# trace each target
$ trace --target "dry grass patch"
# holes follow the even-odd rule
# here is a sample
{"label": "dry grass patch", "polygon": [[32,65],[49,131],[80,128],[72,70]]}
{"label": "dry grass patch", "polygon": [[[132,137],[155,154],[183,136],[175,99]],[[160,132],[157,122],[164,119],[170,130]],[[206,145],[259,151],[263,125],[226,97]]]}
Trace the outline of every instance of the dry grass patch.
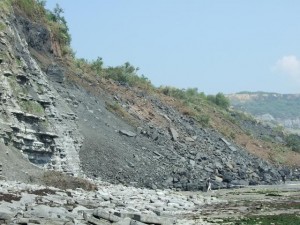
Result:
{"label": "dry grass patch", "polygon": [[93,191],[97,190],[97,186],[89,181],[85,179],[77,177],[70,176],[62,173],[61,172],[51,171],[45,171],[43,178],[42,176],[42,181],[46,186],[50,186],[58,188],[63,190],[81,188],[87,191]]}

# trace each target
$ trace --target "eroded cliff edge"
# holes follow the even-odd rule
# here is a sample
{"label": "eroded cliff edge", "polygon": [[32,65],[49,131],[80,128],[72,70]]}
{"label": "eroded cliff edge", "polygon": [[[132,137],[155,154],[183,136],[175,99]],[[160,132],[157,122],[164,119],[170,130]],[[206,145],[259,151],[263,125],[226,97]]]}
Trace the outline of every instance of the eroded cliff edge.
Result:
{"label": "eroded cliff edge", "polygon": [[[186,190],[202,190],[207,178],[211,176],[214,188],[222,188],[262,183],[269,184],[279,182],[282,172],[291,175],[291,170],[276,166],[251,154],[242,147],[235,144],[214,130],[199,126],[195,120],[178,112],[175,108],[166,104],[157,97],[136,89],[112,82],[100,80],[95,84],[75,72],[60,58],[60,51],[49,30],[42,24],[33,22],[18,12],[14,16],[6,17],[2,16],[1,21],[7,27],[0,33],[1,69],[0,105],[1,141],[8,147],[18,149],[31,162],[41,167],[57,170],[76,175],[85,174],[92,177],[98,177],[109,182],[154,188],[176,188]],[[107,109],[116,103],[134,119],[136,124],[132,124]],[[110,84],[110,88],[102,88]]]}

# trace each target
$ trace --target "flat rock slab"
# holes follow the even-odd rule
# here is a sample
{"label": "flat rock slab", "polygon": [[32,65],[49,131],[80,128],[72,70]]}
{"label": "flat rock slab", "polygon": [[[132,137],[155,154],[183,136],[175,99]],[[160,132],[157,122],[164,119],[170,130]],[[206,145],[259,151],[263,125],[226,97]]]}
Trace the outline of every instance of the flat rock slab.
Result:
{"label": "flat rock slab", "polygon": [[175,128],[170,127],[169,130],[172,136],[173,141],[177,141],[177,140],[179,136],[178,132],[174,129]]}
{"label": "flat rock slab", "polygon": [[137,135],[135,133],[130,131],[124,130],[119,130],[119,133],[126,136],[130,137],[134,137]]}

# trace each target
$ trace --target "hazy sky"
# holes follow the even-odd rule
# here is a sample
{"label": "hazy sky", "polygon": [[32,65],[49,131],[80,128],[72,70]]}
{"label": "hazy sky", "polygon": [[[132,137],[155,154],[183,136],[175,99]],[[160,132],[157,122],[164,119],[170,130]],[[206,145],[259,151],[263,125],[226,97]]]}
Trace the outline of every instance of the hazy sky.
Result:
{"label": "hazy sky", "polygon": [[57,2],[65,11],[64,15],[68,23],[72,37],[72,46],[77,56],[91,60],[101,56],[106,66],[113,66],[120,65],[128,61],[135,66],[140,68],[140,74],[146,75],[154,85],[169,85],[181,88],[196,87],[207,94],[214,94],[218,92],[229,93],[241,91],[269,91],[283,93],[300,93],[300,1],[294,0],[170,0],[47,0],[47,8],[53,9]]}

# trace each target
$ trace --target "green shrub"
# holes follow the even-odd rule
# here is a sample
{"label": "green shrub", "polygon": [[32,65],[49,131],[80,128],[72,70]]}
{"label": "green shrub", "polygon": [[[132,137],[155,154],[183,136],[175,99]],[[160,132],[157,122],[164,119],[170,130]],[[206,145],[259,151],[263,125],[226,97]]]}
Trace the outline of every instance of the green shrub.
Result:
{"label": "green shrub", "polygon": [[165,95],[175,98],[182,101],[182,103],[187,107],[181,112],[184,114],[192,117],[203,126],[209,126],[210,116],[202,112],[202,108],[206,107],[205,101],[206,103],[206,98],[207,98],[203,92],[198,92],[198,88],[179,89],[174,87],[166,86],[162,86],[157,90],[159,91]]}
{"label": "green shrub", "polygon": [[197,105],[206,100],[215,104],[220,107],[227,110],[230,104],[229,99],[225,97],[226,96],[222,93],[218,93],[217,95],[212,95],[204,96],[206,95],[202,92],[198,92],[198,89],[196,88],[180,89],[172,87],[166,86],[164,87],[160,87],[159,90],[164,94],[168,96],[183,100],[185,100],[187,103],[191,103]]}
{"label": "green shrub", "polygon": [[287,135],[285,139],[288,147],[290,147],[293,151],[300,152],[300,136],[296,134],[290,134],[288,135]]}
{"label": "green shrub", "polygon": [[174,88],[170,87],[166,87],[169,89],[169,96],[180,99],[185,100],[187,99],[187,97],[185,93],[185,90],[183,89]]}
{"label": "green shrub", "polygon": [[64,45],[69,46],[71,42],[71,36],[69,32],[69,27],[68,29],[67,23],[63,15],[64,11],[57,3],[55,7],[53,10],[53,12],[48,10],[47,9],[45,16],[55,37],[57,38],[60,43],[64,46]]}
{"label": "green shrub", "polygon": [[[138,68],[133,67],[128,61],[124,65],[115,67],[107,67],[109,68],[103,70],[104,77],[107,78],[120,82],[122,84],[127,84],[131,86],[136,86],[145,89],[149,90],[154,88],[150,81],[146,76],[142,75],[140,76],[137,74]],[[101,65],[100,69],[102,66],[101,61],[97,63]]]}
{"label": "green shrub", "polygon": [[208,95],[207,98],[208,101],[212,102],[217,105],[221,107],[221,108],[228,109],[229,105],[230,107],[230,102],[228,98],[227,99],[223,93],[218,93],[218,94],[214,96],[215,95]]}
{"label": "green shrub", "polygon": [[103,69],[103,61],[101,57],[99,57],[95,60],[93,62],[92,60],[91,67],[95,72],[97,75],[100,75]]}
{"label": "green shrub", "polygon": [[221,107],[225,109],[229,109],[228,108],[230,104],[229,99],[225,97],[226,96],[222,93],[218,93],[216,96],[216,104]]}
{"label": "green shrub", "polygon": [[208,126],[209,124],[210,119],[208,115],[200,114],[198,115],[196,115],[195,118],[197,122],[198,122],[203,126]]}
{"label": "green shrub", "polygon": [[71,37],[67,23],[63,15],[64,11],[57,3],[53,11],[47,10],[45,9],[45,5],[46,1],[42,0],[11,0],[13,6],[17,8],[23,12],[27,17],[36,22],[43,23],[47,25],[50,29],[54,37],[59,43],[62,50],[63,55],[71,54],[73,52],[68,50],[70,49],[64,46],[69,46],[71,42]]}
{"label": "green shrub", "polygon": [[105,78],[109,78],[112,79],[121,83],[128,83],[128,76],[123,69],[124,68],[119,66],[117,67],[110,67],[106,69],[106,70]]}

